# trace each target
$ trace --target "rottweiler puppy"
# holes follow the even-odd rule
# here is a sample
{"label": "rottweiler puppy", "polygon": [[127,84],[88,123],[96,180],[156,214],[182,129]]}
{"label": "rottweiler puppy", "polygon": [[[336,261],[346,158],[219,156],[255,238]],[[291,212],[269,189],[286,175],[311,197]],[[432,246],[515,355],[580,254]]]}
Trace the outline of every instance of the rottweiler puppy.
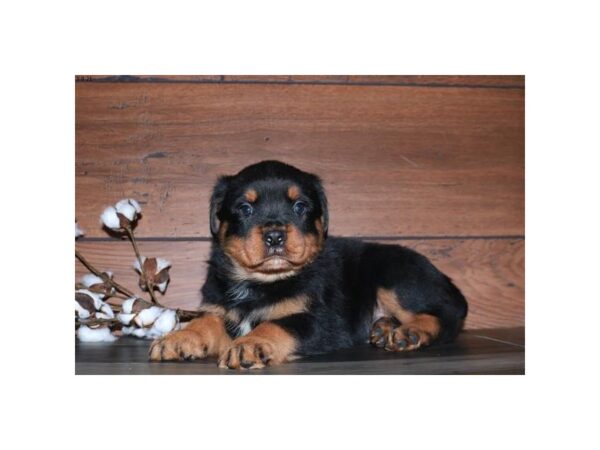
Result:
{"label": "rottweiler puppy", "polygon": [[215,185],[210,204],[210,227],[213,238],[207,278],[203,287],[202,315],[190,322],[185,329],[173,332],[153,342],[149,354],[152,361],[195,359],[216,355],[219,367],[233,369],[255,369],[278,364],[303,356],[327,352],[367,342],[393,352],[408,352],[433,343],[452,341],[460,331],[467,313],[467,303],[459,289],[424,256],[402,246],[364,242],[355,239],[328,237],[328,212],[326,196],[319,177],[278,161],[264,161],[245,168],[236,175],[221,177]]}

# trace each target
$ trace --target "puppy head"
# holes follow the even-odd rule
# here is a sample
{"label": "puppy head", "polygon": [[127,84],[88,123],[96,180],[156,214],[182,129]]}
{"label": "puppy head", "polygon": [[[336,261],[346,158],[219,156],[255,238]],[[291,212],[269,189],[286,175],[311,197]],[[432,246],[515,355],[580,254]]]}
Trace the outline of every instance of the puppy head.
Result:
{"label": "puppy head", "polygon": [[212,195],[210,209],[210,227],[215,242],[233,262],[237,279],[248,279],[263,282],[271,282],[295,275],[305,266],[314,260],[321,250],[327,234],[328,223],[327,202],[319,177],[278,161],[264,161],[245,168],[236,175],[221,177],[216,184]]}

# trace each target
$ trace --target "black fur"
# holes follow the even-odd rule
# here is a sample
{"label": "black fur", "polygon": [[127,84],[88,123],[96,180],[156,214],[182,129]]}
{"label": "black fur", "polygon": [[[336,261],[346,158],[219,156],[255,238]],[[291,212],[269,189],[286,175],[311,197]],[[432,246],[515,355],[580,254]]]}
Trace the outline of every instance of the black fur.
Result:
{"label": "black fur", "polygon": [[[354,239],[329,237],[325,239],[319,255],[291,277],[269,282],[263,282],[233,276],[235,263],[224,250],[219,235],[219,226],[223,221],[228,223],[226,235],[244,239],[253,227],[261,224],[278,225],[293,224],[305,235],[320,233],[314,222],[321,220],[323,233],[326,237],[328,225],[327,200],[319,178],[277,161],[265,161],[248,167],[235,176],[223,177],[217,182],[211,199],[210,220],[213,242],[207,279],[202,289],[204,303],[223,306],[227,310],[236,310],[242,321],[251,311],[291,297],[306,295],[310,299],[309,310],[272,321],[295,336],[299,345],[297,353],[306,355],[326,352],[366,342],[372,324],[378,288],[394,290],[403,308],[414,313],[427,313],[437,317],[441,325],[441,332],[437,340],[446,342],[454,339],[460,330],[467,313],[467,304],[459,289],[424,256],[402,246],[370,243]],[[299,186],[308,209],[304,215],[293,214],[293,202],[284,196],[289,183]],[[245,218],[239,209],[244,200],[244,192],[250,188],[257,190],[259,199],[251,216]],[[233,336],[240,334],[239,322],[228,322],[228,329]]]}

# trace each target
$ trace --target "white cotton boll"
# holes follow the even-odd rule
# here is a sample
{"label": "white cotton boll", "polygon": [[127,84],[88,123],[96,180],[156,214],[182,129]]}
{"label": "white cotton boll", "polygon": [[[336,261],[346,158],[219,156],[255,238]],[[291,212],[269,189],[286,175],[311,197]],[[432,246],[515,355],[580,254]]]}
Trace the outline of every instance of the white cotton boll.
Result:
{"label": "white cotton boll", "polygon": [[77,222],[75,222],[75,239],[80,238],[78,237],[84,236],[85,233],[83,229],[82,230]]}
{"label": "white cotton boll", "polygon": [[118,315],[117,313],[117,318],[121,323],[125,325],[129,325],[132,320],[136,315],[137,314],[127,313],[119,313]]}
{"label": "white cotton boll", "polygon": [[114,313],[108,304],[104,303],[103,303],[99,309],[103,314],[107,316],[106,318],[110,318],[110,319],[114,318]]}
{"label": "white cotton boll", "polygon": [[131,198],[129,199],[128,199],[130,204],[133,206],[138,214],[141,213],[142,209],[140,205],[135,199]]}
{"label": "white cotton boll", "polygon": [[86,326],[80,326],[77,332],[78,339],[82,342],[110,342],[114,341],[118,339],[116,336],[112,335],[109,328],[105,327],[98,328],[92,329]]}
{"label": "white cotton boll", "polygon": [[104,283],[103,279],[100,277],[94,274],[89,273],[85,275],[80,278],[80,283],[87,287],[89,287],[96,284],[100,284]]}
{"label": "white cotton boll", "polygon": [[114,230],[121,230],[120,220],[118,218],[116,209],[112,206],[108,206],[103,212],[100,217],[103,224],[107,227]]}
{"label": "white cotton boll", "polygon": [[161,314],[155,321],[152,328],[163,334],[167,333],[175,329],[178,323],[176,311],[169,309],[165,309]]}
{"label": "white cotton boll", "polygon": [[[129,220],[133,220],[133,219],[137,214],[141,213],[141,208],[139,204],[135,199],[130,198],[128,199],[123,199],[117,202],[115,206],[117,210],[122,214],[127,216]],[[128,211],[132,210],[131,218],[123,212]]]}
{"label": "white cotton boll", "polygon": [[121,308],[122,312],[126,314],[130,314],[132,312],[133,304],[138,299],[133,297],[127,299],[122,303]]}
{"label": "white cotton boll", "polygon": [[162,337],[164,335],[160,331],[154,328],[154,325],[153,327],[149,329],[145,329],[147,330],[145,336],[143,336],[147,339],[154,339]]}
{"label": "white cotton boll", "polygon": [[126,217],[129,221],[133,221],[136,215],[136,211],[134,207],[126,201],[122,200],[122,201],[118,202],[115,207],[116,211]]}
{"label": "white cotton boll", "polygon": [[161,271],[166,268],[171,266],[171,264],[168,260],[161,258],[156,258],[157,264],[157,273]]}
{"label": "white cotton boll", "polygon": [[114,318],[109,315],[102,312],[97,312],[95,315],[96,318],[99,319],[106,319],[106,320]]}
{"label": "white cotton boll", "polygon": [[86,319],[90,317],[90,312],[86,309],[81,306],[76,300],[75,303],[75,310],[77,314],[77,316],[81,319]]}
{"label": "white cotton boll", "polygon": [[136,259],[134,262],[133,266],[136,271],[140,273],[142,273],[142,267],[147,257],[141,256],[141,260],[142,266],[141,266],[139,261]]}
{"label": "white cotton boll", "polygon": [[133,326],[129,327],[122,327],[122,329],[121,330],[124,335],[128,335],[132,334],[132,333],[135,329],[135,327]]}
{"label": "white cotton boll", "polygon": [[166,282],[161,283],[157,285],[156,285],[161,293],[164,294],[168,283],[168,281],[164,281]]}
{"label": "white cotton boll", "polygon": [[96,310],[100,310],[101,306],[105,304],[102,300],[103,297],[104,299],[104,294],[95,293],[90,291],[87,289],[80,289],[75,291],[77,293],[81,293],[86,295],[92,298],[94,303],[94,307]]}
{"label": "white cotton boll", "polygon": [[152,324],[158,317],[164,309],[156,306],[151,307],[143,310],[139,312],[134,320],[135,323],[140,327],[148,326]]}
{"label": "white cotton boll", "polygon": [[145,338],[148,331],[149,330],[142,328],[135,328],[131,331],[130,335],[132,335],[139,338]]}

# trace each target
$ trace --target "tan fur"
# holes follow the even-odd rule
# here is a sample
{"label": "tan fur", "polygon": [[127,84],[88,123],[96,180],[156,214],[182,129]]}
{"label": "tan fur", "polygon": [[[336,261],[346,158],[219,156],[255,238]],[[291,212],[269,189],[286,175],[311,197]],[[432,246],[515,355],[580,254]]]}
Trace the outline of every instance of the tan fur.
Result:
{"label": "tan fur", "polygon": [[244,195],[246,200],[251,203],[253,203],[258,199],[258,195],[257,191],[253,189],[250,189],[246,191]]}
{"label": "tan fur", "polygon": [[[388,335],[389,339],[390,349],[395,350],[411,350],[428,344],[438,336],[441,330],[441,326],[437,317],[429,314],[416,314],[404,309],[395,293],[391,290],[380,288],[377,292],[377,308],[381,309],[385,315],[390,315],[399,321],[401,325],[390,331]],[[395,348],[393,344],[402,340],[407,340],[408,344],[406,348]],[[416,335],[419,339],[417,344],[410,344],[410,334]]]}
{"label": "tan fur", "polygon": [[297,200],[300,196],[300,191],[299,187],[295,185],[290,185],[287,191],[287,195],[289,199],[293,201]]}
{"label": "tan fur", "polygon": [[254,322],[259,322],[275,320],[295,314],[302,313],[308,311],[309,303],[309,297],[305,295],[301,295],[296,297],[286,298],[272,305],[250,311],[246,316],[241,317],[238,311],[234,309],[227,312],[226,317],[229,320],[237,324],[243,321]]}
{"label": "tan fur", "polygon": [[174,331],[161,338],[154,341],[151,346],[149,352],[149,357],[151,361],[170,360],[195,359],[218,355],[231,345],[231,339],[226,331],[223,318],[216,315],[207,313],[203,316],[191,321],[184,330]]}
{"label": "tan fur", "polygon": [[229,224],[228,223],[224,221],[225,222],[220,223],[217,235],[218,235],[218,239],[221,244],[223,244]]}
{"label": "tan fur", "polygon": [[264,228],[259,226],[254,227],[245,239],[235,236],[224,238],[222,245],[226,254],[230,256],[234,264],[233,277],[239,280],[245,280],[250,279],[263,282],[270,282],[294,276],[303,266],[313,261],[321,250],[323,245],[323,240],[322,226],[318,235],[310,234],[305,235],[294,225],[289,224],[285,228],[286,235],[285,252],[282,258],[277,261],[266,259],[266,248],[263,239]]}
{"label": "tan fur", "polygon": [[238,310],[232,309],[234,310],[228,310],[225,315],[225,319],[233,323],[238,324],[240,323],[241,319],[241,318],[240,314]]}
{"label": "tan fur", "polygon": [[294,357],[293,353],[297,347],[296,339],[281,327],[271,322],[264,322],[247,335],[234,340],[230,348],[223,352],[219,358],[219,367],[224,368],[238,369],[247,368],[253,369],[265,367],[264,360],[268,360],[267,365],[276,365],[289,360]]}
{"label": "tan fur", "polygon": [[260,264],[265,257],[265,246],[263,240],[263,233],[261,227],[254,227],[250,232],[247,238],[243,239],[237,236],[232,236],[226,239],[223,246],[225,252],[241,265],[247,268],[253,268]]}
{"label": "tan fur", "polygon": [[287,236],[286,241],[286,251],[294,264],[302,266],[312,261],[322,249],[323,241],[322,235],[316,236],[313,234],[304,234],[295,226],[289,223],[286,228],[286,232]]}
{"label": "tan fur", "polygon": [[197,311],[210,313],[219,317],[224,317],[226,312],[225,308],[221,306],[217,305],[209,304],[203,304],[198,307]]}

